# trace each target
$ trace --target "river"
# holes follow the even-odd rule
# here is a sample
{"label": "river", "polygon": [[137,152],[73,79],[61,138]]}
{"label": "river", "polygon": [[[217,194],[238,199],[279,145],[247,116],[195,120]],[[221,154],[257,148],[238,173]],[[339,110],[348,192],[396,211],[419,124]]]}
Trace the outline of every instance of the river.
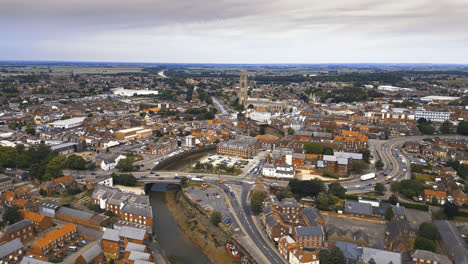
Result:
{"label": "river", "polygon": [[191,243],[185,236],[177,224],[175,219],[169,210],[166,201],[166,192],[149,192],[149,196],[153,211],[153,221],[156,238],[163,252],[173,263],[196,264],[201,264],[210,263],[208,259],[203,255],[202,251]]}

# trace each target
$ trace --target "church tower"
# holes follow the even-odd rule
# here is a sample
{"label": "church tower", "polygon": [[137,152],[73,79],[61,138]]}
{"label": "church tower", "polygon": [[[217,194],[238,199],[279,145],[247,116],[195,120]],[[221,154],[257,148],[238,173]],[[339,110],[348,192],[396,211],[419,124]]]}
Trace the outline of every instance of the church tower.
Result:
{"label": "church tower", "polygon": [[239,99],[239,104],[243,105],[246,103],[248,95],[247,90],[248,86],[247,73],[246,71],[242,71],[240,76],[240,80]]}

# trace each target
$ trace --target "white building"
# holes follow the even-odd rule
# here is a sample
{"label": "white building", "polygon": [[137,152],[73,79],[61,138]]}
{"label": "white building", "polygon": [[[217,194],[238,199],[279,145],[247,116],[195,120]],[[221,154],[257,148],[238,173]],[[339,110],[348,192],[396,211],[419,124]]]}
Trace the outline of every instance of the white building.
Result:
{"label": "white building", "polygon": [[117,88],[113,89],[113,94],[115,95],[124,96],[128,96],[147,95],[158,95],[158,91],[152,90],[144,90],[130,89],[126,89],[119,87],[121,88]]}
{"label": "white building", "polygon": [[460,97],[444,96],[428,96],[420,98],[420,101],[429,103],[436,102],[449,102],[454,101],[460,99]]}
{"label": "white building", "polygon": [[190,147],[195,147],[195,145],[197,144],[197,140],[199,144],[200,143],[197,138],[191,135],[189,135],[185,137],[185,146]]}
{"label": "white building", "polygon": [[249,114],[250,119],[251,119],[258,122],[265,122],[269,124],[271,123],[271,113],[266,111],[254,111]]}
{"label": "white building", "polygon": [[114,169],[120,160],[126,158],[126,156],[118,154],[99,154],[96,158],[96,162],[97,166],[106,171]]}
{"label": "white building", "polygon": [[292,264],[319,264],[320,262],[318,256],[315,254],[308,254],[306,257],[305,255],[300,253],[300,252],[304,252],[302,250],[298,252],[296,249],[289,252],[289,263]]}
{"label": "white building", "polygon": [[67,129],[82,126],[86,117],[75,117],[68,119],[55,121],[48,124],[50,128]]}
{"label": "white building", "polygon": [[293,179],[295,175],[295,171],[293,167],[288,166],[284,166],[278,165],[279,166],[274,166],[271,164],[265,164],[262,170],[262,174],[266,177],[269,177],[281,179]]}
{"label": "white building", "polygon": [[418,119],[423,118],[429,121],[436,122],[442,122],[446,120],[449,120],[450,116],[450,112],[449,112],[427,111],[423,109],[419,109],[415,111],[415,120],[420,120]]}

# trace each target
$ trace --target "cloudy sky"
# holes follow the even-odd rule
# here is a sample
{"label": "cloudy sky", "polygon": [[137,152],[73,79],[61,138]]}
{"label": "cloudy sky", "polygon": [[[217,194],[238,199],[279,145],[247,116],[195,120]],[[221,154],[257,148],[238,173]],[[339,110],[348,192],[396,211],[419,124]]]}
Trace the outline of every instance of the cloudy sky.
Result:
{"label": "cloudy sky", "polygon": [[468,64],[468,0],[253,0],[0,0],[0,60],[39,60],[90,61],[232,63],[343,63],[350,62],[455,63]]}

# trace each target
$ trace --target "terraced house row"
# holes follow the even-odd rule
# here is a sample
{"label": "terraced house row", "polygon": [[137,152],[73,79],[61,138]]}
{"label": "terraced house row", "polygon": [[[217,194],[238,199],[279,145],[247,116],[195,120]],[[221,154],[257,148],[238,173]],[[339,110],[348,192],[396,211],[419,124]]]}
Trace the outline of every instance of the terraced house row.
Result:
{"label": "terraced house row", "polygon": [[142,195],[136,195],[132,193],[125,193],[121,192],[117,189],[104,186],[97,186],[91,197],[91,202],[94,204],[99,205],[102,210],[109,210],[126,222],[132,224],[147,227],[153,227],[153,214],[151,205],[150,205],[148,196]]}

